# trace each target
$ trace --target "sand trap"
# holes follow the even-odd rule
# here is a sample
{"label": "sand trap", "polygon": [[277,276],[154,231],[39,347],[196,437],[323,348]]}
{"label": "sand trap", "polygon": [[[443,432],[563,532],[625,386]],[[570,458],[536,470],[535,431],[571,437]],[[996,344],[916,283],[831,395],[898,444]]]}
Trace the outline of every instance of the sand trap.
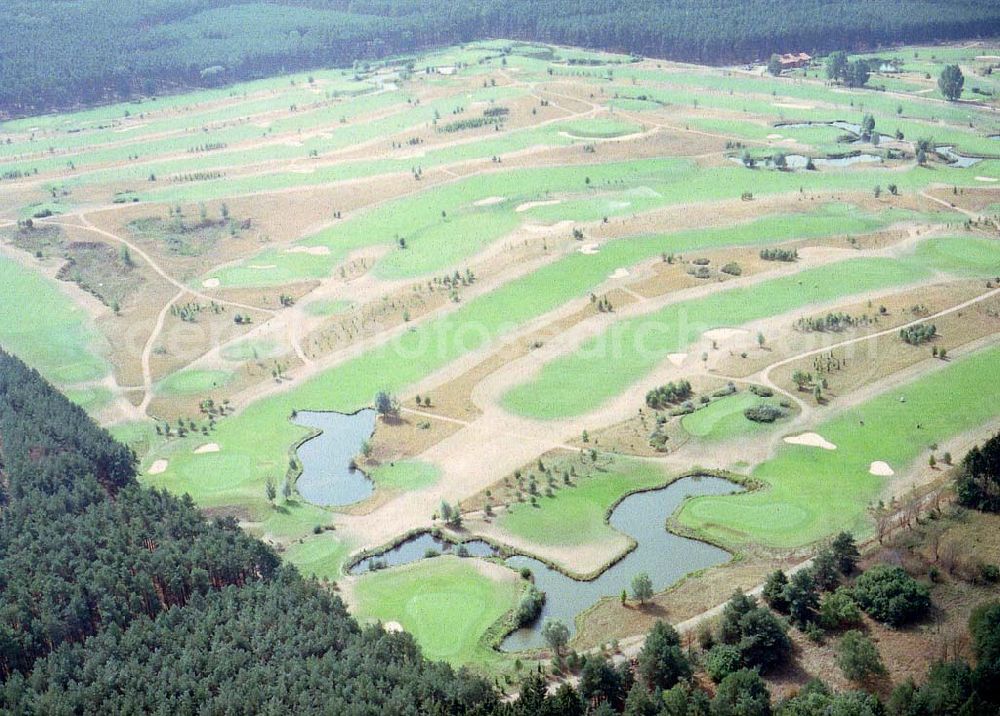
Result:
{"label": "sand trap", "polygon": [[875,461],[871,463],[869,471],[872,475],[885,477],[892,476],[895,474],[891,467],[885,461]]}
{"label": "sand trap", "polygon": [[490,196],[492,197],[487,197],[474,202],[474,206],[478,207],[495,205],[501,203],[506,200],[505,197],[499,196]]}
{"label": "sand trap", "polygon": [[546,200],[544,201],[534,201],[523,203],[514,209],[518,213],[523,213],[533,208],[547,206],[557,205],[563,202],[560,200]]}
{"label": "sand trap", "polygon": [[317,255],[330,255],[330,248],[326,246],[315,246],[311,247],[303,246],[296,246],[285,250],[285,253]]}
{"label": "sand trap", "polygon": [[976,181],[985,182],[997,182],[998,180],[997,178],[993,177],[980,176],[976,176],[975,179]]}
{"label": "sand trap", "polygon": [[836,450],[836,445],[828,441],[817,433],[808,432],[795,436],[789,436],[784,438],[784,442],[791,444],[821,448],[827,450]]}
{"label": "sand trap", "polygon": [[777,139],[781,139],[783,135],[779,134],[768,134],[766,138],[770,140]]}
{"label": "sand trap", "polygon": [[152,464],[147,472],[148,475],[156,475],[161,474],[165,472],[168,466],[168,460],[164,459],[158,459]]}
{"label": "sand trap", "polygon": [[251,264],[246,268],[257,270],[268,270],[276,268],[276,265],[272,264],[264,265]]}
{"label": "sand trap", "polygon": [[383,628],[385,632],[390,633],[397,633],[403,631],[403,627],[399,622],[395,621],[388,621],[383,624]]}
{"label": "sand trap", "polygon": [[777,103],[773,103],[773,106],[783,108],[803,110],[811,110],[816,108],[812,105],[803,104],[797,103],[787,103],[779,102]]}
{"label": "sand trap", "polygon": [[747,334],[749,332],[744,329],[722,328],[708,330],[703,334],[706,339],[716,341],[723,341]]}
{"label": "sand trap", "polygon": [[215,288],[220,286],[220,280],[217,278],[210,278],[203,281],[202,284],[204,288]]}
{"label": "sand trap", "polygon": [[926,88],[928,89],[924,89],[916,91],[915,94],[923,94],[932,93],[934,90],[934,88]]}
{"label": "sand trap", "polygon": [[619,268],[611,274],[610,279],[620,279],[628,277],[630,273],[627,269]]}
{"label": "sand trap", "polygon": [[216,443],[209,443],[200,446],[194,450],[194,454],[199,454],[216,453],[220,451],[220,446]]}
{"label": "sand trap", "polygon": [[581,253],[587,255],[595,255],[599,253],[598,244],[591,243],[582,246],[577,250]]}
{"label": "sand trap", "polygon": [[675,366],[681,366],[688,356],[688,353],[670,353],[667,357],[670,362]]}

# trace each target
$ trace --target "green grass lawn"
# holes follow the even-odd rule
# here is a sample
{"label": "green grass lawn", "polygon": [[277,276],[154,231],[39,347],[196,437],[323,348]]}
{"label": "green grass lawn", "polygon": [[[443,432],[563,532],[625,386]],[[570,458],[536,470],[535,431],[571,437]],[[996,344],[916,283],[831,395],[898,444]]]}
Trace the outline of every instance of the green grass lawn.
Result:
{"label": "green grass lawn", "polygon": [[342,577],[344,564],[351,550],[351,545],[328,531],[321,534],[308,537],[301,542],[294,542],[282,555],[283,560],[296,566],[303,575],[334,581]]}
{"label": "green grass lawn", "polygon": [[613,118],[604,117],[569,121],[558,125],[559,131],[565,132],[575,137],[586,139],[599,139],[619,137],[637,133],[642,131],[642,127],[637,124]]}
{"label": "green grass lawn", "polygon": [[738,438],[749,438],[776,429],[782,421],[769,424],[760,423],[749,420],[744,415],[745,409],[764,403],[777,406],[779,401],[772,398],[761,398],[747,391],[718,399],[682,418],[681,425],[692,436],[714,441]]}
{"label": "green grass lawn", "polygon": [[343,313],[350,309],[352,304],[348,300],[316,299],[304,305],[303,309],[308,315],[315,316],[328,316]]}
{"label": "green grass lawn", "polygon": [[225,347],[221,352],[222,357],[230,361],[240,361],[253,360],[266,358],[274,356],[279,352],[280,348],[275,341],[267,340],[260,340],[248,339]]}
{"label": "green grass lawn", "polygon": [[197,393],[208,393],[214,389],[224,386],[233,378],[233,374],[227,371],[215,370],[196,370],[192,369],[173,373],[157,383],[155,389],[157,395],[164,396],[186,395]]}
{"label": "green grass lawn", "polygon": [[440,477],[440,471],[435,465],[417,460],[400,460],[391,463],[383,464],[371,471],[369,476],[379,488],[403,491],[408,491],[420,489],[434,485]]}
{"label": "green grass lawn", "polygon": [[471,561],[448,555],[400,567],[368,574],[360,578],[355,587],[359,618],[398,622],[414,636],[428,658],[446,661],[454,665],[487,664],[499,660],[502,656],[482,644],[482,637],[489,628],[516,605],[521,587],[516,580],[497,581],[482,574]]}
{"label": "green grass lawn", "polygon": [[619,534],[606,523],[607,510],[627,493],[659,486],[667,482],[667,475],[654,465],[617,457],[605,470],[577,479],[572,487],[566,486],[560,481],[553,497],[538,497],[538,508],[527,503],[515,505],[513,512],[503,512],[497,519],[498,527],[531,542],[542,545],[577,545],[600,542]]}
{"label": "green grass lawn", "polygon": [[10,259],[0,256],[0,330],[0,347],[16,355],[37,370],[50,381],[63,386],[97,379],[107,374],[108,366],[99,355],[101,340],[99,334],[92,328],[88,315],[65,295],[54,282]]}
{"label": "green grass lawn", "polygon": [[838,447],[833,451],[784,443],[774,458],[758,466],[751,475],[766,484],[763,489],[736,496],[695,498],[684,505],[678,516],[679,523],[731,548],[757,544],[778,548],[792,548],[816,541],[846,528],[864,536],[872,531],[866,505],[877,500],[888,479],[869,474],[872,461],[886,461],[897,474],[930,455],[929,445],[996,419],[1000,413],[995,390],[1000,347],[992,347],[953,362],[917,380],[891,390],[819,424],[814,430]]}
{"label": "green grass lawn", "polygon": [[503,396],[503,407],[515,413],[541,420],[581,415],[594,409],[649,373],[671,353],[681,351],[707,330],[725,326],[737,326],[753,320],[786,312],[799,306],[824,302],[864,291],[901,285],[928,276],[929,272],[919,266],[888,259],[853,259],[828,267],[815,268],[745,287],[720,291],[703,298],[671,304],[649,315],[619,321],[598,336],[587,341],[574,352],[554,359],[545,365],[536,378],[513,388]]}

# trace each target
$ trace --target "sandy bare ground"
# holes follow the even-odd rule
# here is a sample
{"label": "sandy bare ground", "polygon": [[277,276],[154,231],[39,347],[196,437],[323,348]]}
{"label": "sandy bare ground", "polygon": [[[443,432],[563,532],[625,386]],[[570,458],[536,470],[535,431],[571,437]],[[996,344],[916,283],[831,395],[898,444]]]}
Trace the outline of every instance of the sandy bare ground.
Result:
{"label": "sandy bare ground", "polygon": [[785,437],[784,442],[791,444],[818,448],[831,451],[836,450],[837,446],[824,438],[820,435],[814,432],[808,432],[798,435]]}

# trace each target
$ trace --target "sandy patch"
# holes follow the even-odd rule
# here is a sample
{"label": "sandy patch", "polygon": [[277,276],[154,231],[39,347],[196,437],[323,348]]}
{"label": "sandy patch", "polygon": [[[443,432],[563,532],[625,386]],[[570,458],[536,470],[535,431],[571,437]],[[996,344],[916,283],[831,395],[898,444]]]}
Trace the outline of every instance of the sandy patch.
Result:
{"label": "sandy patch", "polygon": [[157,475],[161,474],[165,472],[168,466],[168,460],[164,459],[158,459],[152,464],[147,472],[148,475]]}
{"label": "sandy patch", "polygon": [[264,122],[260,122],[254,123],[254,126],[265,129],[270,127],[272,122],[268,121],[262,121]]}
{"label": "sandy patch", "polygon": [[985,182],[997,182],[998,180],[997,178],[993,177],[980,176],[976,176],[975,179],[976,181]]}
{"label": "sandy patch", "polygon": [[610,279],[620,279],[628,277],[631,273],[626,269],[622,268],[618,268],[611,274]]}
{"label": "sandy patch", "polygon": [[670,362],[675,366],[681,366],[688,356],[688,353],[670,353],[667,357]]}
{"label": "sandy patch", "polygon": [[885,461],[875,461],[871,463],[869,471],[872,475],[885,477],[892,476],[895,474],[892,468]]}
{"label": "sandy patch", "polygon": [[540,234],[550,234],[554,232],[566,231],[573,227],[576,222],[569,220],[564,220],[553,224],[525,224],[524,229],[531,233]]}
{"label": "sandy patch", "polygon": [[740,336],[745,335],[749,332],[745,329],[723,328],[722,328],[708,330],[703,334],[704,338],[714,341],[723,341]]}
{"label": "sandy patch", "polygon": [[599,253],[598,244],[590,243],[579,247],[578,251],[583,254],[588,255],[595,255]]}
{"label": "sandy patch", "polygon": [[204,288],[215,288],[220,286],[220,280],[217,278],[210,278],[203,281],[202,284]]}
{"label": "sandy patch", "polygon": [[779,134],[769,134],[768,136],[767,134],[767,139],[771,140],[776,139],[781,139],[783,135]]}
{"label": "sandy patch", "polygon": [[260,270],[268,270],[276,268],[276,265],[272,264],[264,265],[251,264],[247,266],[249,269]]}
{"label": "sandy patch", "polygon": [[198,447],[194,450],[194,454],[199,454],[216,453],[220,451],[220,446],[216,443],[208,443]]}
{"label": "sandy patch", "polygon": [[516,207],[515,211],[518,213],[523,213],[533,208],[547,206],[557,205],[563,202],[557,199],[556,200],[534,201],[526,202]]}
{"label": "sandy patch", "polygon": [[303,143],[299,141],[293,140],[289,140],[291,141],[286,141],[283,143],[285,146],[294,147],[299,147],[303,146]]}
{"label": "sandy patch", "polygon": [[932,93],[934,90],[934,88],[926,88],[928,89],[924,89],[916,91],[915,94],[923,94]]}
{"label": "sandy patch", "polygon": [[285,250],[285,253],[291,253],[296,254],[300,253],[312,255],[330,255],[330,249],[326,246],[314,246],[310,247],[304,246],[296,246]]}
{"label": "sandy patch", "polygon": [[809,432],[794,436],[786,436],[783,441],[790,444],[821,448],[827,450],[836,450],[836,445],[828,441],[817,433]]}
{"label": "sandy patch", "polygon": [[773,103],[773,106],[781,108],[795,109],[802,110],[811,110],[816,108],[813,105],[794,103],[776,102],[778,103]]}
{"label": "sandy patch", "polygon": [[291,169],[292,173],[305,174],[311,174],[315,173],[315,168],[307,167],[309,168],[297,168]]}
{"label": "sandy patch", "polygon": [[837,259],[856,254],[856,250],[837,247],[823,246],[811,246],[798,249],[799,257],[804,261],[817,261],[827,259]]}
{"label": "sandy patch", "polygon": [[399,622],[395,621],[388,621],[383,624],[383,628],[386,633],[394,633],[403,632],[403,627]]}
{"label": "sandy patch", "polygon": [[501,203],[505,201],[505,197],[499,196],[491,196],[478,200],[474,202],[474,206],[480,207],[487,206],[495,205]]}

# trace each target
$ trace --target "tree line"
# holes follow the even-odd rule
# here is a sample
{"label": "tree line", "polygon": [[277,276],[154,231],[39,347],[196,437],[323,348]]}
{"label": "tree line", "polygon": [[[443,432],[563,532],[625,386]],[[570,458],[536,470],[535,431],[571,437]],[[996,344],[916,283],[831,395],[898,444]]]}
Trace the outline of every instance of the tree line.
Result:
{"label": "tree line", "polygon": [[433,3],[404,0],[271,0],[265,3],[237,0],[223,4],[207,0],[146,0],[142,3],[122,3],[115,0],[81,0],[56,6],[42,0],[10,0],[0,5],[0,19],[8,39],[0,56],[0,112],[23,116],[77,105],[123,100],[193,87],[208,87],[311,68],[335,66],[417,52],[432,47],[492,38],[546,42],[712,64],[765,60],[774,53],[797,51],[820,53],[838,49],[858,49],[898,43],[992,36],[1000,23],[1000,7],[975,0],[848,3],[844,0],[799,0],[774,13],[774,3],[757,0],[673,0],[670,4],[648,0],[443,0]]}

